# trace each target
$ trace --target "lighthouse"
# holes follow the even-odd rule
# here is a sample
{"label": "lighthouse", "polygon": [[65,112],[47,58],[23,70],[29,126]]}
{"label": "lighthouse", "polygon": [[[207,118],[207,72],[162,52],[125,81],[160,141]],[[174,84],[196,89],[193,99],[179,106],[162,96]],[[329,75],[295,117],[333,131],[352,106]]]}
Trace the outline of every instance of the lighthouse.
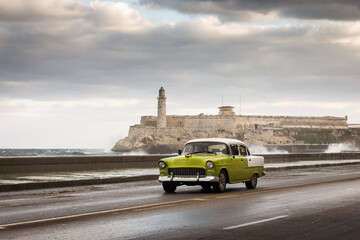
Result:
{"label": "lighthouse", "polygon": [[166,126],[166,102],[165,91],[163,87],[161,87],[159,91],[158,103],[158,107],[157,124],[157,128],[165,128]]}

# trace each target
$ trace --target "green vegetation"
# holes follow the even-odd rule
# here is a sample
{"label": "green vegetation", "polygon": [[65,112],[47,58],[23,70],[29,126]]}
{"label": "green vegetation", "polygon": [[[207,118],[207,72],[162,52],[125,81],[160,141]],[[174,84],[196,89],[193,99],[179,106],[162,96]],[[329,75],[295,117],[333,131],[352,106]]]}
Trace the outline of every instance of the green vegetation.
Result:
{"label": "green vegetation", "polygon": [[359,139],[356,136],[352,131],[344,129],[345,130],[338,130],[340,129],[335,130],[331,129],[297,129],[296,131],[292,130],[291,132],[291,136],[292,136],[298,141],[304,141],[305,144],[329,144],[333,143],[352,142],[358,144]]}

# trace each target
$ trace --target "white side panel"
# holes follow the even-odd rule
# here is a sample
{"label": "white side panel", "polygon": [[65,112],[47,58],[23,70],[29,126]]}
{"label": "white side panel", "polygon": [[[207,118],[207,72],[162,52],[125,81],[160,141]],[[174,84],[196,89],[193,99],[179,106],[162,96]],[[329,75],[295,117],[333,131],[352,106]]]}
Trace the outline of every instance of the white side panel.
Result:
{"label": "white side panel", "polygon": [[257,167],[264,166],[264,157],[260,156],[249,156],[247,157],[248,161],[248,167]]}

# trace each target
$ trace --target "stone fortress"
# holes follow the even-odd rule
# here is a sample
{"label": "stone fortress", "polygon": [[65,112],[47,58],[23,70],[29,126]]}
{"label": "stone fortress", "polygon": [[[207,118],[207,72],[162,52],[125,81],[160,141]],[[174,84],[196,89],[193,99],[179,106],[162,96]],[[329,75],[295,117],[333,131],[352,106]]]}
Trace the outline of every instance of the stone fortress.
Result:
{"label": "stone fortress", "polygon": [[128,136],[118,141],[112,150],[118,152],[141,151],[145,151],[149,153],[172,153],[177,152],[177,149],[182,149],[185,142],[191,139],[198,138],[221,137],[239,139],[250,145],[277,146],[291,146],[290,152],[304,147],[309,148],[309,145],[320,146],[326,146],[331,143],[344,142],[359,145],[360,125],[351,125],[347,123],[347,116],[343,117],[336,117],[328,116],[322,117],[276,116],[236,115],[232,106],[220,106],[218,115],[166,115],[166,101],[165,90],[161,87],[159,91],[158,102],[158,112],[157,116],[142,116],[140,123],[130,127]]}

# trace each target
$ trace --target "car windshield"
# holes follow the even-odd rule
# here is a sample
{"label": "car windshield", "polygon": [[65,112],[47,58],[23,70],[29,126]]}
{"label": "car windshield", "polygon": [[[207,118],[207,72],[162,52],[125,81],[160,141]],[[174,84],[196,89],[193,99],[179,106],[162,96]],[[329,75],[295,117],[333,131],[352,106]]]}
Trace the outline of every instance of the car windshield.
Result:
{"label": "car windshield", "polygon": [[191,143],[185,144],[184,153],[188,153],[193,154],[199,153],[216,154],[216,155],[223,154],[229,154],[229,149],[227,145],[223,143],[213,142],[195,142]]}

